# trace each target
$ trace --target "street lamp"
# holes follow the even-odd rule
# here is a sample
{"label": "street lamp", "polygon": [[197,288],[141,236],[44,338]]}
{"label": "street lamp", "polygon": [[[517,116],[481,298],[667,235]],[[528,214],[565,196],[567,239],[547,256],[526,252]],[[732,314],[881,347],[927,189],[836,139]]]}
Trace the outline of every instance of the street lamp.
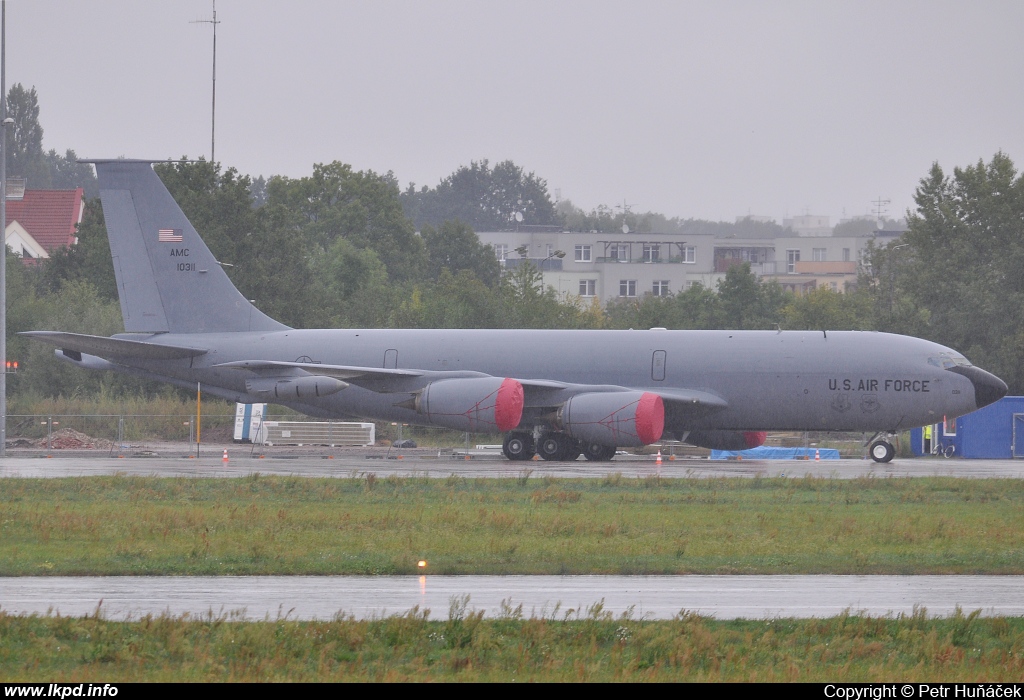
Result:
{"label": "street lamp", "polygon": [[543,272],[546,263],[553,258],[557,258],[561,259],[565,257],[566,253],[561,250],[556,250],[550,254],[541,261],[540,270]]}

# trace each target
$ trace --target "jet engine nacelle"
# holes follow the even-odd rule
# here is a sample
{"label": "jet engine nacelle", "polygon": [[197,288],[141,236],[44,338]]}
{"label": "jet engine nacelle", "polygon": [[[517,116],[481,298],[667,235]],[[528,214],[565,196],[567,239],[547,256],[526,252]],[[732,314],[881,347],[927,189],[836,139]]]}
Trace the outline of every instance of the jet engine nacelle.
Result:
{"label": "jet engine nacelle", "polygon": [[429,424],[470,432],[506,432],[518,426],[522,418],[524,402],[524,392],[522,384],[514,379],[495,377],[473,377],[448,379],[432,382],[418,392],[412,401],[400,405],[414,409],[426,418]]}
{"label": "jet engine nacelle", "polygon": [[733,451],[740,451],[760,446],[765,442],[767,432],[753,431],[741,431],[711,430],[709,431],[692,431],[684,437],[684,441],[693,445],[710,449]]}
{"label": "jet engine nacelle", "polygon": [[303,376],[305,377],[271,378],[263,378],[247,379],[245,384],[247,393],[265,398],[298,399],[321,397],[336,393],[350,385],[333,377],[321,376]]}
{"label": "jet engine nacelle", "polygon": [[647,392],[629,391],[578,394],[569,399],[558,411],[556,421],[570,436],[584,442],[610,446],[634,447],[653,443],[661,438],[664,428],[664,403],[659,395]]}

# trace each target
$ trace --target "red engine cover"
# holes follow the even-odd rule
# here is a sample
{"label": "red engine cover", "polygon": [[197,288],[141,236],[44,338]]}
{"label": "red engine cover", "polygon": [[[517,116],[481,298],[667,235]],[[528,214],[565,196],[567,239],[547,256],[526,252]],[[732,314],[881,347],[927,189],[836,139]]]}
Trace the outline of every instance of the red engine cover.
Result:
{"label": "red engine cover", "polygon": [[572,437],[588,442],[610,446],[637,446],[649,444],[660,439],[664,429],[664,404],[661,397],[650,392],[629,391],[580,394],[572,397],[560,410],[560,423]]}
{"label": "red engine cover", "polygon": [[764,444],[767,434],[766,432],[761,431],[755,432],[750,431],[744,432],[743,437],[748,449],[758,447]]}
{"label": "red engine cover", "polygon": [[421,391],[415,403],[415,411],[426,416],[429,424],[476,432],[505,432],[518,426],[521,420],[524,403],[524,390],[519,382],[511,378],[482,377],[478,378],[458,378],[432,382]]}

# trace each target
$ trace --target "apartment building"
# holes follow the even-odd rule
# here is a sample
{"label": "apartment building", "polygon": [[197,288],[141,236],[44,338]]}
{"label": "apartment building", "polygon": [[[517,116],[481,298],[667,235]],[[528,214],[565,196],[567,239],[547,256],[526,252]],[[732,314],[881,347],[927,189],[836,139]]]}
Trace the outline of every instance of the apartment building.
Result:
{"label": "apartment building", "polygon": [[481,242],[491,246],[504,267],[509,269],[528,261],[543,274],[543,282],[561,294],[576,295],[586,299],[597,298],[602,305],[614,299],[641,297],[647,294],[665,296],[679,292],[696,282],[712,287],[721,276],[714,273],[714,235],[686,235],[679,234],[566,232],[555,230],[535,230],[549,227],[536,227],[530,231],[478,232]]}
{"label": "apartment building", "polygon": [[506,270],[528,261],[543,273],[543,284],[552,286],[561,294],[577,295],[586,299],[597,298],[602,305],[615,299],[675,294],[696,283],[713,289],[733,265],[749,263],[753,272],[764,280],[775,280],[788,290],[800,295],[823,285],[841,293],[856,282],[860,263],[869,240],[883,246],[900,232],[879,231],[877,236],[849,237],[796,235],[773,238],[718,238],[710,234],[693,235],[640,233],[609,234],[559,231],[556,227],[534,227],[530,230],[478,233],[480,240],[491,247]]}

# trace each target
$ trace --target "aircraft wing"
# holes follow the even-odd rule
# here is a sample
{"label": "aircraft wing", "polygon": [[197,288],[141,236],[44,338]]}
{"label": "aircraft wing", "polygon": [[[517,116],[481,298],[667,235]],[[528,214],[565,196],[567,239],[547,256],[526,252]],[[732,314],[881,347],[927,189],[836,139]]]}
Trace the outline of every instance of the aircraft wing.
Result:
{"label": "aircraft wing", "polygon": [[609,393],[638,391],[655,394],[661,397],[667,410],[692,417],[700,416],[723,410],[728,407],[728,403],[717,395],[703,391],[686,389],[635,388],[611,385],[594,385],[560,382],[551,380],[517,379],[523,386],[526,406],[542,406],[560,403],[570,396],[583,393]]}
{"label": "aircraft wing", "polygon": [[150,360],[164,360],[185,359],[207,354],[207,349],[163,345],[149,342],[55,331],[29,331],[18,334],[53,345],[66,351],[89,354],[104,358],[128,358]]}
{"label": "aircraft wing", "polygon": [[217,364],[213,367],[253,371],[259,374],[274,374],[296,369],[305,371],[311,374],[346,380],[353,379],[388,379],[420,377],[431,373],[415,370],[379,368],[281,361],[245,360]]}

